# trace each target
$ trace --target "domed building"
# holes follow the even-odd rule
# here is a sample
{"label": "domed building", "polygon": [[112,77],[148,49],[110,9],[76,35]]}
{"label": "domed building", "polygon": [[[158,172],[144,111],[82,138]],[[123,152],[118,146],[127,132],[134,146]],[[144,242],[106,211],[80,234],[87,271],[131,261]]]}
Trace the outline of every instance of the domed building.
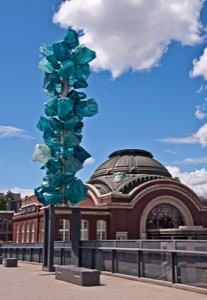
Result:
{"label": "domed building", "polygon": [[[192,190],[180,182],[178,178],[173,178],[167,169],[159,162],[154,159],[152,154],[146,150],[134,149],[126,149],[116,151],[109,155],[109,158],[98,167],[87,182],[88,190],[88,195],[86,199],[79,204],[81,212],[81,239],[88,239],[92,240],[99,239],[167,239],[171,238],[178,239],[207,239],[207,200],[199,198]],[[41,240],[41,236],[44,213],[44,207],[39,207],[36,202],[37,211],[32,219],[30,215],[19,213],[14,216],[14,228],[18,227],[18,236],[23,242],[25,233],[20,237],[22,223],[26,229],[28,222],[35,222],[32,228],[37,228],[37,233],[33,235],[35,241]],[[55,212],[55,240],[70,240],[71,216],[71,208],[60,207],[56,207]],[[14,231],[14,242],[18,241]],[[24,212],[24,203],[21,209]],[[27,200],[27,210],[28,208],[28,198]]]}

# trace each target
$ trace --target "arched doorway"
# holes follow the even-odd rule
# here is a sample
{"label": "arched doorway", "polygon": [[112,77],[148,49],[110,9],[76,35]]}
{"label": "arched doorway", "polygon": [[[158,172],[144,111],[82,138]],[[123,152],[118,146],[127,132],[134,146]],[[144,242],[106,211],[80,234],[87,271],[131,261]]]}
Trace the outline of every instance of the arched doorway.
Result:
{"label": "arched doorway", "polygon": [[192,216],[190,212],[186,206],[178,199],[170,196],[163,196],[152,199],[143,211],[140,221],[140,239],[153,238],[162,238],[161,233],[166,232],[170,236],[170,230],[174,231],[178,230],[179,226],[193,226],[194,224]]}

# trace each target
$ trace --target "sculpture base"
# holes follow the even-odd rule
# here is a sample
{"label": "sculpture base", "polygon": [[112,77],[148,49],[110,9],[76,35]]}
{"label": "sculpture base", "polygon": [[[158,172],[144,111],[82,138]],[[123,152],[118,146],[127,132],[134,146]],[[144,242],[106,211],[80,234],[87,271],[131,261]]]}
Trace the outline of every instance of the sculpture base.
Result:
{"label": "sculpture base", "polygon": [[4,267],[17,267],[18,265],[18,259],[16,258],[5,258],[4,257],[3,262]]}
{"label": "sculpture base", "polygon": [[55,266],[56,279],[60,280],[79,285],[84,286],[90,286],[99,285],[100,283],[100,273],[98,270],[79,267],[74,265],[57,265],[59,266]]}

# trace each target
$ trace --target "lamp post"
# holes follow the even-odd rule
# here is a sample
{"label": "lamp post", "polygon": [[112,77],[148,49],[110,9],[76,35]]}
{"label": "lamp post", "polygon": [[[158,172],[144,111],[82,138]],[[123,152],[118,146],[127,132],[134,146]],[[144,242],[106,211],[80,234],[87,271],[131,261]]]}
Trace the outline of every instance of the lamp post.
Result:
{"label": "lamp post", "polygon": [[[43,133],[44,144],[37,144],[34,151],[33,160],[42,163],[46,173],[43,179],[41,186],[35,189],[35,194],[40,202],[45,206],[45,222],[43,266],[52,270],[54,246],[54,228],[55,206],[63,203],[70,206],[75,206],[87,197],[87,189],[80,179],[75,178],[75,174],[83,167],[83,163],[90,155],[80,144],[82,137],[83,118],[95,115],[98,111],[98,107],[95,99],[86,99],[86,94],[78,90],[87,87],[87,79],[90,74],[89,63],[96,57],[95,52],[86,47],[79,45],[79,37],[77,32],[70,28],[67,32],[63,40],[56,43],[50,46],[44,45],[40,48],[40,52],[44,57],[39,64],[40,69],[45,73],[44,82],[44,88],[50,99],[44,106],[44,111],[46,116],[40,116],[37,126]],[[77,209],[72,210],[72,256],[78,265],[78,250],[80,234],[80,211]]]}

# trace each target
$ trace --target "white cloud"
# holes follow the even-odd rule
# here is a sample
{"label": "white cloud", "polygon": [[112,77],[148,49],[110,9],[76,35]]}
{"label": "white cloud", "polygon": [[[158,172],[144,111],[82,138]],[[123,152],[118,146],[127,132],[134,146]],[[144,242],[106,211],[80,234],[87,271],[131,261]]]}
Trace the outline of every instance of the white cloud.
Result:
{"label": "white cloud", "polygon": [[201,169],[190,172],[181,172],[181,171],[178,167],[174,166],[166,166],[166,167],[169,171],[173,177],[178,177],[182,183],[189,187],[190,188],[199,196],[201,196],[207,198],[207,170],[203,168]]}
{"label": "white cloud", "polygon": [[85,160],[84,165],[91,165],[95,163],[95,159],[92,157],[89,158]]}
{"label": "white cloud", "polygon": [[18,137],[26,139],[35,139],[31,136],[26,134],[24,130],[22,129],[17,128],[12,126],[0,126],[0,138],[17,137]]}
{"label": "white cloud", "polygon": [[193,77],[202,76],[206,81],[207,79],[207,46],[204,50],[203,54],[198,58],[200,59],[195,59],[193,62],[193,68],[190,73],[190,76]]}
{"label": "white cloud", "polygon": [[118,76],[129,69],[136,71],[141,71],[158,65],[160,59],[167,50],[168,45],[173,41],[177,41],[184,45],[193,45],[202,41],[200,34],[202,27],[199,20],[200,13],[203,4],[203,0],[187,0],[183,1],[177,0],[124,0],[120,1],[114,0],[88,0],[83,2],[82,0],[63,1],[58,10],[54,15],[52,20],[56,23],[65,28],[71,26],[76,30],[80,29],[84,30],[84,36],[80,37],[81,43],[96,51],[97,57],[91,64],[95,71],[104,70],[109,70],[114,78]]}
{"label": "white cloud", "polygon": [[174,144],[194,144],[198,143],[198,139],[196,137],[192,136],[187,136],[189,137],[170,137],[159,139],[160,142],[162,142]]}
{"label": "white cloud", "polygon": [[190,136],[184,137],[170,137],[159,139],[160,142],[162,142],[176,144],[199,144],[206,148],[207,144],[207,124],[206,122],[203,126],[198,129],[198,131]]}
{"label": "white cloud", "polygon": [[205,111],[207,111],[206,104],[204,104],[200,106],[196,106],[195,117],[200,120],[202,120],[207,116],[207,112]]}

